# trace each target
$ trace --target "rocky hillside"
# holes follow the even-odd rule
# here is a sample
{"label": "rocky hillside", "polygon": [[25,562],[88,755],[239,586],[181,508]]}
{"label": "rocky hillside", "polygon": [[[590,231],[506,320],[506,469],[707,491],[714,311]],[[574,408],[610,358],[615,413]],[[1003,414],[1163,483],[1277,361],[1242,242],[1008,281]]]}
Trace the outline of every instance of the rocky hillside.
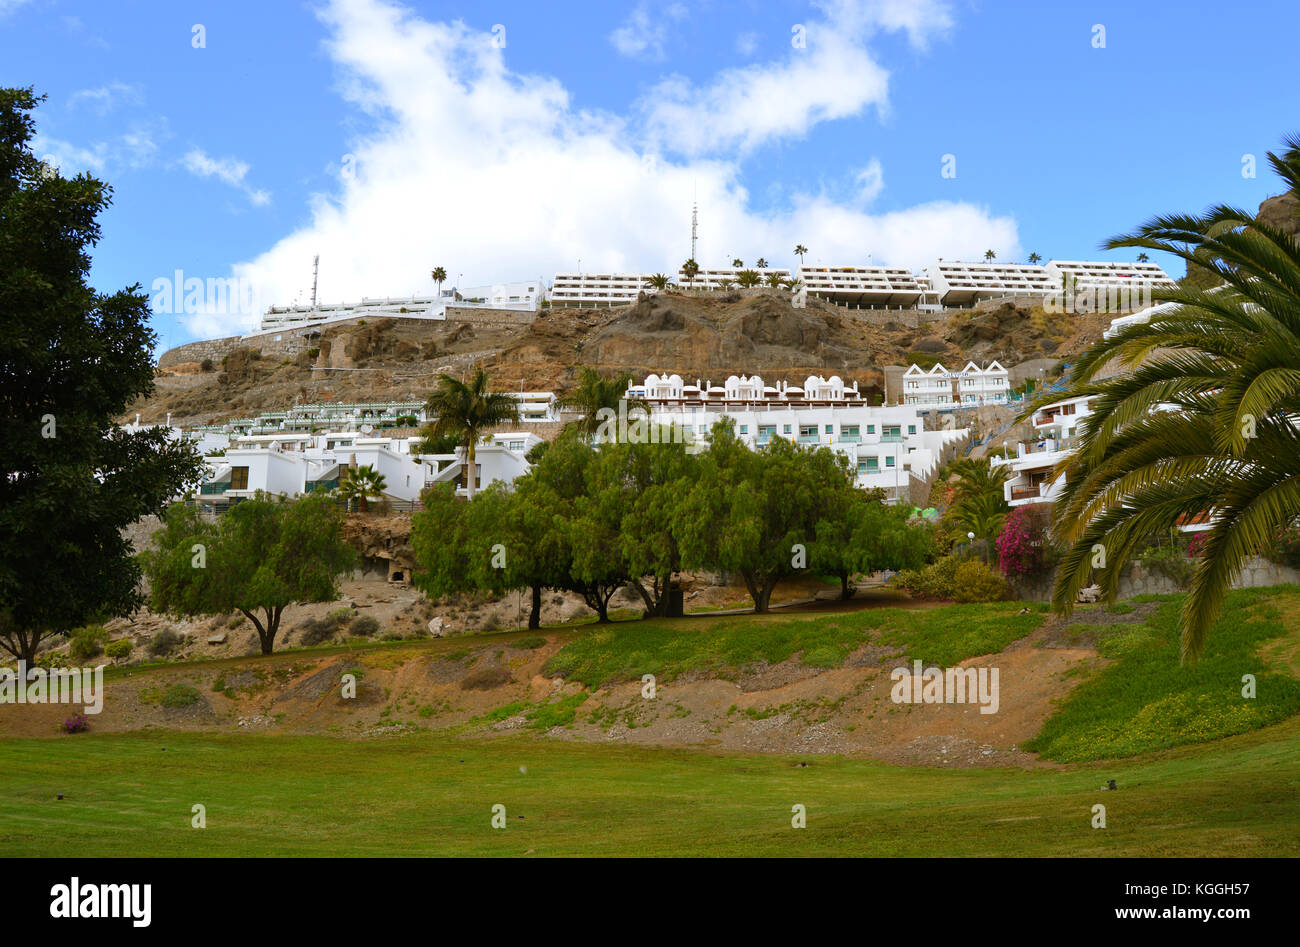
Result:
{"label": "rocky hillside", "polygon": [[603,310],[550,309],[526,326],[480,326],[458,323],[382,320],[364,325],[333,326],[324,333],[318,347],[281,360],[246,348],[230,352],[222,364],[181,363],[159,374],[157,393],[131,408],[149,422],[171,414],[174,421],[190,424],[276,409],[296,401],[423,400],[441,372],[459,374],[477,363],[486,367],[500,387],[564,391],[572,385],[579,365],[642,376],[656,370],[720,382],[729,374],[746,372],[795,381],[814,373],[835,372],[869,392],[882,391],[884,366],[909,363],[918,352],[951,363],[999,361],[1008,366],[1043,357],[1070,358],[1098,339],[1111,318],[1105,315],[1049,314],[1008,305],[988,310],[959,311],[936,319],[902,313],[849,311],[811,301],[806,309],[794,309],[787,294],[773,289],[700,296],[675,292],[644,295],[632,306]]}

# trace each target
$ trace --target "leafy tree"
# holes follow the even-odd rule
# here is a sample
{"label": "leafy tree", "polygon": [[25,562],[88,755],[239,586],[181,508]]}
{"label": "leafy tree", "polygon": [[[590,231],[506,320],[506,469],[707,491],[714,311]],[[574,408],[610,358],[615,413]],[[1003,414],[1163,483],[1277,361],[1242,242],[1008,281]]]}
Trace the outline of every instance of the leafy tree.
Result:
{"label": "leafy tree", "polygon": [[674,529],[681,547],[683,563],[687,568],[707,568],[740,573],[759,613],[768,612],[771,593],[778,583],[807,567],[807,549],[815,542],[817,523],[831,514],[838,491],[852,489],[846,459],[828,449],[804,450],[783,438],[773,438],[761,451],[751,451],[735,437],[733,422],[728,418],[713,425],[710,450],[702,456],[696,482],[674,511]]}
{"label": "leafy tree", "polygon": [[355,553],[343,537],[344,514],[326,493],[311,493],[293,502],[267,499],[262,495],[236,504],[215,522],[205,520],[186,504],[175,504],[168,509],[164,528],[155,536],[155,549],[142,554],[151,586],[153,610],[180,616],[218,615],[237,610],[250,620],[257,632],[264,656],[272,653],[284,610],[292,604],[333,601],[338,595],[337,577],[355,566]]}
{"label": "leafy tree", "polygon": [[856,590],[849,583],[853,576],[888,569],[900,571],[921,568],[933,550],[932,531],[928,523],[912,519],[912,509],[902,504],[886,505],[884,491],[865,491],[851,488],[846,491],[837,491],[833,498],[834,505],[816,525],[816,541],[811,548],[810,567],[819,574],[834,575],[841,580],[841,600],[850,599]]}
{"label": "leafy tree", "polygon": [[471,504],[464,503],[456,496],[454,483],[441,483],[429,486],[421,493],[422,509],[412,515],[410,540],[417,566],[412,576],[412,583],[429,597],[436,599],[472,588],[467,572],[467,539],[468,521],[467,512]]}
{"label": "leafy tree", "polygon": [[441,375],[436,390],[429,396],[425,411],[436,419],[424,431],[426,443],[449,434],[457,437],[465,451],[465,477],[467,496],[472,499],[476,485],[475,449],[484,434],[493,427],[519,421],[518,402],[507,393],[488,391],[488,376],[482,368],[477,368],[468,384],[445,373]]}
{"label": "leafy tree", "polygon": [[457,447],[461,446],[461,440],[457,435],[449,433],[435,437],[426,437],[416,445],[415,452],[419,454],[437,454],[441,455],[454,454]]}
{"label": "leafy tree", "polygon": [[386,478],[371,465],[363,465],[346,468],[340,477],[337,489],[339,496],[347,500],[350,508],[352,499],[357,499],[359,511],[364,514],[369,512],[369,498],[382,496],[387,487]]}
{"label": "leafy tree", "polygon": [[99,214],[111,203],[111,188],[87,174],[68,179],[37,159],[30,148],[35,126],[30,114],[42,100],[29,89],[0,89],[0,356],[0,622],[0,648],[31,664],[43,640],[98,619],[131,613],[141,602],[140,571],[123,528],[147,515],[161,512],[169,499],[200,482],[201,460],[191,446],[160,428],[127,433],[115,422],[134,400],[152,393],[154,374],[151,353],[158,336],[150,329],[148,299],[137,284],[109,295],[96,292],[85,282],[91,265],[89,250],[100,238]]}
{"label": "leafy tree", "polygon": [[[1180,619],[1184,660],[1197,658],[1233,579],[1245,561],[1300,518],[1300,321],[1300,246],[1290,231],[1269,224],[1247,210],[1219,204],[1203,214],[1157,217],[1130,234],[1108,240],[1106,248],[1134,247],[1171,253],[1206,271],[1223,286],[1208,293],[1189,284],[1154,294],[1177,305],[1092,346],[1072,368],[1070,387],[1050,398],[1093,396],[1093,416],[1065,470],[1066,483],[1054,511],[1056,532],[1071,545],[1057,572],[1053,605],[1068,612],[1082,586],[1096,580],[1107,597],[1114,596],[1122,569],[1151,534],[1172,528],[1186,518],[1210,512],[1212,519]],[[1300,193],[1300,136],[1288,138],[1283,155],[1268,153],[1269,162],[1292,193]],[[1125,371],[1103,376],[1102,367],[1114,361]]]}

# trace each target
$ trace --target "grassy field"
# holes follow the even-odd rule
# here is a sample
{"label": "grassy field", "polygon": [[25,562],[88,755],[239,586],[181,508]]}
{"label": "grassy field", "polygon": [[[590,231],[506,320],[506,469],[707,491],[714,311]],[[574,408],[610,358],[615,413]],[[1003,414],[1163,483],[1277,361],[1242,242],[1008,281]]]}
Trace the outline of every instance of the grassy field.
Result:
{"label": "grassy field", "polygon": [[[1300,725],[1294,717],[1281,725],[1226,740],[1209,753],[1175,750],[1140,760],[1055,770],[945,770],[890,766],[830,757],[758,757],[569,743],[537,737],[461,740],[431,733],[390,741],[360,742],[315,737],[157,733],[0,742],[0,856],[544,855],[989,856],[1300,855]],[[1106,805],[1108,828],[1091,828],[1092,805]],[[807,829],[790,828],[792,806],[806,806]],[[207,829],[190,828],[194,804],[206,806]],[[490,827],[492,805],[505,805],[507,828]],[[1098,791],[1108,777],[1118,779],[1118,792]]]}

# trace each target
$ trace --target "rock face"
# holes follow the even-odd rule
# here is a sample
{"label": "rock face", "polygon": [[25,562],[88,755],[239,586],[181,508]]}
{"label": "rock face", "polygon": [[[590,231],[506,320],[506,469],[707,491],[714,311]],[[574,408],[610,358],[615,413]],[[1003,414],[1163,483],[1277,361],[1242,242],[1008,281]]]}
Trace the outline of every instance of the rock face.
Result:
{"label": "rock face", "polygon": [[359,553],[361,571],[380,574],[391,581],[409,582],[415,563],[414,553],[410,545],[410,517],[398,515],[382,516],[356,514],[347,516],[344,532],[345,539]]}
{"label": "rock face", "polygon": [[1267,199],[1259,207],[1258,216],[1265,224],[1279,229],[1293,236],[1300,236],[1300,197],[1289,191]]}

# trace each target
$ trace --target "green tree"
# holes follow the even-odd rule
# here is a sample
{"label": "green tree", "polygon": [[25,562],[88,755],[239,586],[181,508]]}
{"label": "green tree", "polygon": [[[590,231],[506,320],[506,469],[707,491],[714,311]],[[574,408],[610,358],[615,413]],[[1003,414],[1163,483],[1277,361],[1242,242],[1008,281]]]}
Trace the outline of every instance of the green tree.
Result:
{"label": "green tree", "polygon": [[804,450],[782,438],[773,438],[761,451],[751,451],[735,437],[732,419],[724,419],[713,426],[709,450],[702,455],[696,483],[675,510],[674,526],[685,567],[713,569],[741,574],[758,613],[768,612],[771,593],[779,582],[806,569],[808,548],[815,542],[817,523],[828,516],[840,491],[852,489],[846,459],[828,449]]}
{"label": "green tree", "polygon": [[437,293],[440,297],[440,291],[442,283],[447,279],[447,272],[443,266],[436,266],[431,273],[431,277],[436,284],[437,288]]}
{"label": "green tree", "polygon": [[856,590],[849,582],[855,575],[887,570],[919,569],[933,552],[932,531],[928,523],[912,519],[912,509],[902,504],[886,505],[883,491],[875,490],[867,491],[851,488],[834,494],[835,504],[816,525],[816,540],[810,551],[810,566],[817,574],[834,575],[841,580],[841,600],[850,599]]}
{"label": "green tree", "polygon": [[736,278],[739,285],[746,288],[758,286],[762,283],[762,278],[756,270],[750,269],[745,269],[738,272]]}
{"label": "green tree", "polygon": [[769,287],[773,288],[779,288],[783,286],[786,281],[778,272],[773,271],[767,274],[764,280]]}
{"label": "green tree", "polygon": [[765,258],[760,257],[757,261],[755,265],[757,269],[762,270],[767,268],[768,264]]}
{"label": "green tree", "polygon": [[[1300,373],[1300,246],[1290,231],[1269,225],[1247,210],[1219,204],[1201,215],[1162,216],[1106,243],[1106,248],[1134,247],[1170,253],[1208,271],[1223,286],[1209,292],[1188,285],[1154,294],[1177,305],[1092,346],[1072,367],[1070,387],[1050,398],[1092,396],[1093,414],[1065,471],[1066,483],[1054,509],[1057,535],[1071,544],[1057,572],[1053,605],[1068,612],[1082,586],[1096,580],[1107,597],[1114,597],[1122,569],[1150,535],[1171,529],[1184,518],[1209,512],[1213,516],[1180,618],[1184,660],[1197,658],[1233,579],[1247,558],[1269,545],[1277,533],[1300,520]],[[1283,155],[1267,154],[1270,164],[1292,193],[1300,193],[1300,137],[1290,137]],[[1102,373],[1107,363],[1118,364],[1124,371]]]}
{"label": "green tree", "polygon": [[326,493],[312,493],[292,502],[266,499],[263,495],[236,504],[214,523],[205,520],[186,504],[173,504],[167,511],[164,528],[155,536],[155,548],[142,554],[151,588],[151,606],[155,611],[180,616],[220,615],[239,610],[257,630],[263,655],[271,655],[284,611],[292,604],[333,601],[338,595],[337,577],[355,566],[356,555],[343,536],[344,514]]}
{"label": "green tree", "polygon": [[1006,515],[1011,510],[1005,499],[1004,485],[1007,477],[1007,467],[994,466],[986,459],[962,458],[949,465],[949,472],[957,474],[958,479],[954,485],[954,500],[944,518],[957,526],[962,534],[973,532],[977,541],[983,544],[986,551],[1000,532]]}
{"label": "green tree", "polygon": [[115,423],[135,400],[153,392],[154,366],[150,357],[158,336],[149,327],[150,307],[138,284],[111,294],[98,293],[87,284],[91,248],[100,240],[99,216],[111,202],[111,188],[85,173],[69,179],[38,160],[30,149],[35,127],[31,116],[41,99],[30,88],[0,90],[0,358],[0,648],[31,664],[43,640],[98,619],[131,613],[141,602],[140,569],[123,529],[147,515],[160,512],[172,497],[199,484],[202,461],[190,445],[161,428],[128,433]]}
{"label": "green tree", "polygon": [[738,269],[744,266],[743,261],[739,258],[735,258],[732,262],[732,267]]}
{"label": "green tree", "polygon": [[357,500],[359,512],[364,514],[369,512],[369,501],[371,497],[381,498],[387,487],[386,478],[371,465],[361,465],[356,467],[345,468],[339,479],[337,494],[348,501],[349,509],[353,499]]}
{"label": "green tree", "polygon": [[700,268],[697,262],[693,258],[689,258],[682,266],[682,273],[692,285],[699,272]]}
{"label": "green tree", "polygon": [[457,498],[454,483],[440,483],[429,486],[421,492],[422,509],[412,515],[410,540],[417,567],[412,575],[412,583],[433,600],[472,588],[467,569],[468,556],[467,550],[468,509],[472,506]]}
{"label": "green tree", "polygon": [[476,472],[475,453],[477,445],[487,431],[494,427],[519,421],[518,401],[507,393],[488,391],[489,378],[483,368],[476,368],[468,384],[446,373],[441,375],[436,390],[429,396],[425,411],[435,419],[423,431],[426,443],[449,434],[457,437],[465,452],[465,479],[467,496],[472,499],[476,486]]}
{"label": "green tree", "polygon": [[671,281],[667,275],[662,273],[656,273],[647,280],[650,286],[659,291],[663,291],[669,287]]}
{"label": "green tree", "polygon": [[808,251],[807,247],[801,244],[797,244],[793,251],[795,255],[799,257],[801,265],[803,264],[805,255]]}
{"label": "green tree", "polygon": [[985,251],[984,258],[986,262],[993,262],[996,258],[996,253],[993,249],[989,249]]}
{"label": "green tree", "polygon": [[1035,265],[1041,262],[1042,258],[1041,255],[1036,252],[1031,252],[1028,257],[1028,263]]}

